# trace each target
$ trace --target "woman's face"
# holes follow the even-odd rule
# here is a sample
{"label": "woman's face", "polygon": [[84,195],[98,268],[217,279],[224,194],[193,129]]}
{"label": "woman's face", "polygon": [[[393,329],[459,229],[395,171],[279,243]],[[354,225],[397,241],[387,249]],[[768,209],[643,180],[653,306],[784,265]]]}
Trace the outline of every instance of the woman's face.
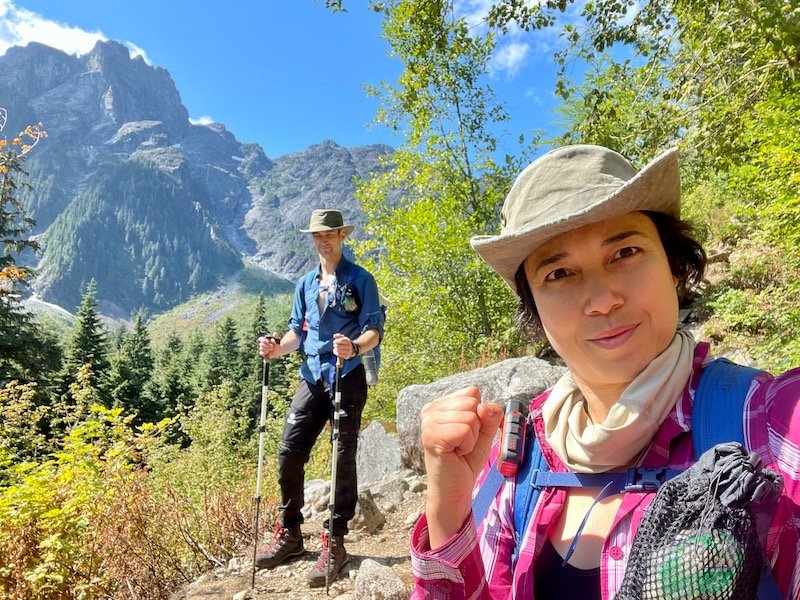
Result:
{"label": "woman's face", "polygon": [[562,357],[579,383],[590,386],[626,386],[660,353],[669,345],[676,332],[678,310],[677,279],[673,276],[655,224],[641,212],[631,212],[572,230],[550,240],[529,255],[524,263],[525,272],[545,333],[556,352]]}

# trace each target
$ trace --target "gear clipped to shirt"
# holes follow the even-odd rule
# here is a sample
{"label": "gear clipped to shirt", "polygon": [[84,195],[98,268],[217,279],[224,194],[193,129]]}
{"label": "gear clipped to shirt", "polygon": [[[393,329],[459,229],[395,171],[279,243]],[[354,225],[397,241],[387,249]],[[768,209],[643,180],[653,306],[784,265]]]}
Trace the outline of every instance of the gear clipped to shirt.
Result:
{"label": "gear clipped to shirt", "polygon": [[354,290],[348,285],[345,285],[342,292],[342,296],[341,301],[343,309],[347,312],[354,312],[358,310],[358,303],[356,299]]}

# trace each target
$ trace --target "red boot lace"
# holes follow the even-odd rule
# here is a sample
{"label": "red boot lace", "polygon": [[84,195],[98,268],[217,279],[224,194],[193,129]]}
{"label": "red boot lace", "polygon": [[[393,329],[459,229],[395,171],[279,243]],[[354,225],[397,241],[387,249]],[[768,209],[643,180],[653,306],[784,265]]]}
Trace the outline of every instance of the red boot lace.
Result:
{"label": "red boot lace", "polygon": [[270,548],[274,548],[276,544],[278,544],[287,536],[288,530],[283,527],[279,524],[276,524],[272,539],[270,543]]}
{"label": "red boot lace", "polygon": [[327,567],[328,555],[330,551],[329,544],[329,540],[328,536],[324,532],[320,535],[322,546],[322,550],[320,553],[315,566],[316,570],[323,573],[326,571]]}

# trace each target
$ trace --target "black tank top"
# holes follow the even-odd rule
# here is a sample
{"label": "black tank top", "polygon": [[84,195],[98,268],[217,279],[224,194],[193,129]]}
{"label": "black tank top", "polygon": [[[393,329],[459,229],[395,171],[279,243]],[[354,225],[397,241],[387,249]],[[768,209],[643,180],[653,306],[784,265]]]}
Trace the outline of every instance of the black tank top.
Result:
{"label": "black tank top", "polygon": [[600,573],[600,567],[586,570],[577,568],[569,564],[563,564],[563,559],[557,552],[549,538],[546,538],[542,551],[536,562],[534,569],[534,600],[563,600],[569,598],[585,600],[601,600]]}

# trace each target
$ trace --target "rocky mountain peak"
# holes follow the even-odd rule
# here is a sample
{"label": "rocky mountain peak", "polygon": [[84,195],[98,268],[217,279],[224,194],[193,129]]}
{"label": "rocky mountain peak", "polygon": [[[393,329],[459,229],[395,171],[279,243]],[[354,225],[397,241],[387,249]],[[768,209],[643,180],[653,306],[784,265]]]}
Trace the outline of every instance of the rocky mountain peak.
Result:
{"label": "rocky mountain peak", "polygon": [[118,126],[131,121],[155,120],[162,121],[170,132],[177,135],[189,129],[188,112],[181,102],[180,95],[168,71],[162,68],[147,65],[141,57],[132,58],[128,49],[117,41],[98,42],[91,52],[80,59],[85,71],[81,72],[81,79],[94,79],[97,87],[102,91],[101,101],[103,109],[108,118]]}
{"label": "rocky mountain peak", "polygon": [[0,95],[9,98],[8,93],[15,95],[35,96],[60,85],[72,77],[79,67],[75,58],[48,46],[36,42],[32,42],[24,47],[12,47],[7,50],[1,61],[3,67],[0,71],[0,90],[7,93]]}
{"label": "rocky mountain peak", "polygon": [[130,51],[123,44],[113,41],[98,41],[93,48],[86,56],[86,63],[90,72],[108,72],[124,68],[126,63],[131,60]]}

